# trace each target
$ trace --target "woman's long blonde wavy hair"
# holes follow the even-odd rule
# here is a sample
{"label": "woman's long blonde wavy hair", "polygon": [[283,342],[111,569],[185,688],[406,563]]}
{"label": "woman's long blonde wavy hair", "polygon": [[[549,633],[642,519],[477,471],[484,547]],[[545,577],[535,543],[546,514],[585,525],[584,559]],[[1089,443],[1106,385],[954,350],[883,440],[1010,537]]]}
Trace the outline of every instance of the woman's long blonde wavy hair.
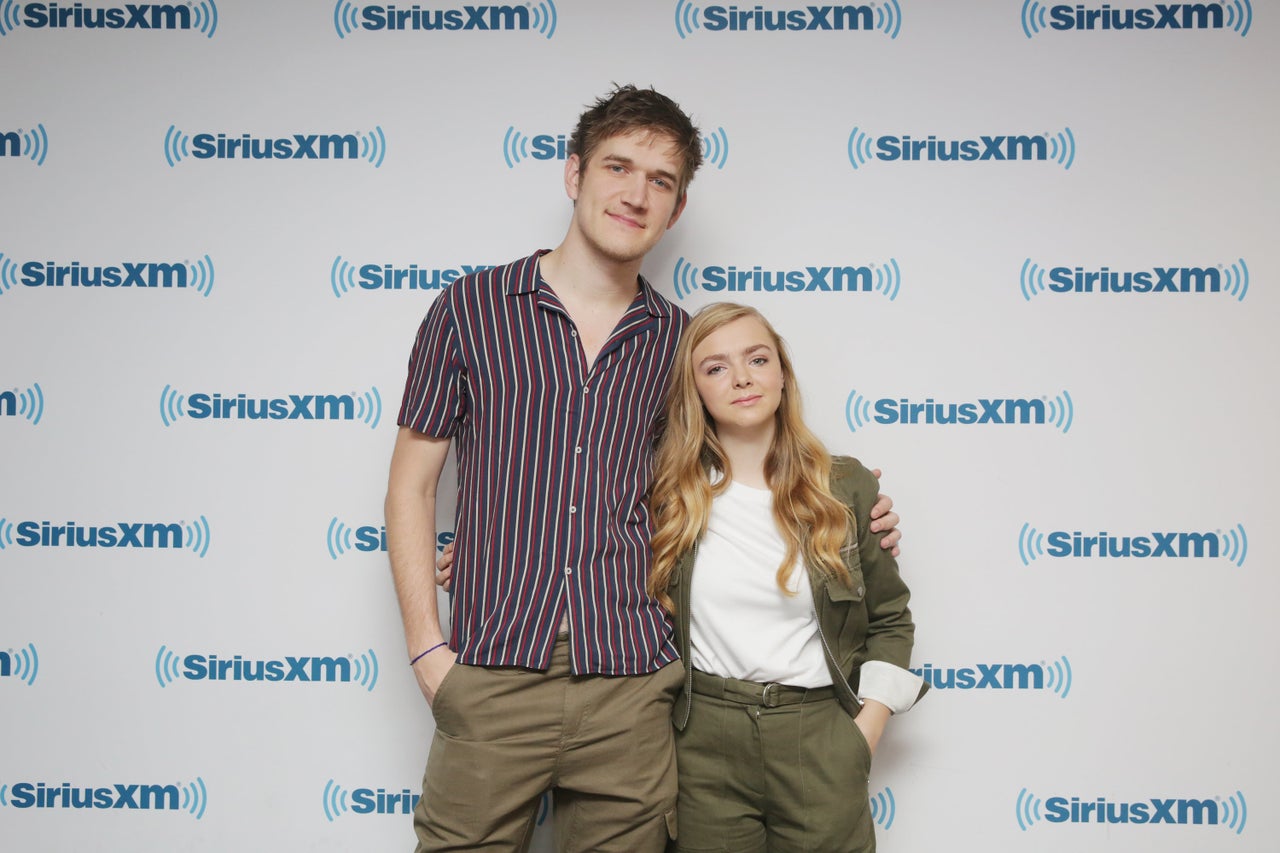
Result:
{"label": "woman's long blonde wavy hair", "polygon": [[[714,303],[699,310],[685,330],[675,357],[665,404],[665,416],[658,440],[650,501],[655,521],[652,543],[653,561],[647,589],[671,612],[675,607],[666,589],[680,556],[691,549],[705,532],[713,498],[726,490],[732,478],[731,466],[718,439],[715,426],[697,391],[692,353],[708,336],[729,323],[749,317],[759,320],[773,339],[783,376],[780,404],[775,414],[776,432],[765,462],[765,476],[773,497],[773,516],[788,548],[775,577],[785,593],[797,556],[848,584],[849,576],[840,552],[853,535],[853,517],[847,507],[833,496],[829,486],[832,460],[825,447],[804,423],[798,387],[786,345],[768,321],[752,307],[731,303]],[[723,477],[713,486],[711,471],[720,471]]]}

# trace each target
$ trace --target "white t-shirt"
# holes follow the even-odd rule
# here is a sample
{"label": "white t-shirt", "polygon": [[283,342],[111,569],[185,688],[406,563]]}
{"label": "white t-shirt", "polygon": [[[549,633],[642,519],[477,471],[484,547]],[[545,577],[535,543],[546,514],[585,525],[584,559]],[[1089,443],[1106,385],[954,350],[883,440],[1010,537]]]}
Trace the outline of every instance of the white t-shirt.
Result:
{"label": "white t-shirt", "polygon": [[779,587],[775,575],[786,551],[785,544],[772,516],[772,492],[731,482],[726,492],[713,501],[706,533],[699,545],[691,590],[691,650],[694,668],[711,674],[766,683],[773,682],[803,687],[822,687],[832,683],[819,636],[808,574],[800,560],[791,573],[788,596]]}

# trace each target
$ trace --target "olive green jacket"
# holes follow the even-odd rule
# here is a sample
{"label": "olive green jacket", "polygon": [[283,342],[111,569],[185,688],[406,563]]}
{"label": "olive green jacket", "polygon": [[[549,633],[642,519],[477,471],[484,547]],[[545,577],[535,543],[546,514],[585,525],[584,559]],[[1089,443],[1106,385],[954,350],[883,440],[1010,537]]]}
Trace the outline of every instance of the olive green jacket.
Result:
{"label": "olive green jacket", "polygon": [[[819,632],[838,701],[850,716],[856,716],[861,705],[857,696],[860,665],[869,660],[883,661],[907,669],[913,644],[914,626],[908,604],[910,594],[889,551],[880,548],[881,534],[869,531],[869,513],[878,496],[878,483],[871,473],[852,457],[834,457],[831,484],[833,495],[852,509],[855,526],[848,546],[842,552],[851,581],[848,585],[823,570],[805,565],[809,572]],[[673,719],[677,728],[683,730],[691,710],[690,597],[692,574],[697,552],[696,546],[680,558],[669,582],[669,593],[674,604],[675,639],[686,669],[686,681],[674,705]],[[927,691],[929,685],[922,683],[917,700]]]}

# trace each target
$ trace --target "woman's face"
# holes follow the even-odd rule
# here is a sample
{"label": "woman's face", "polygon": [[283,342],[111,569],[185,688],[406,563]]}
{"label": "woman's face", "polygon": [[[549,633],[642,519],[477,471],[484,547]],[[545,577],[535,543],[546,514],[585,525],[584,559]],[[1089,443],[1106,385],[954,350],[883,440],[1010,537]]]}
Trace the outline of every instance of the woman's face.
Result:
{"label": "woman's face", "polygon": [[775,412],[780,404],[784,380],[774,338],[757,318],[746,316],[720,327],[694,348],[692,355],[695,385],[706,409],[715,423],[718,434],[737,433],[745,436],[759,431],[772,436]]}

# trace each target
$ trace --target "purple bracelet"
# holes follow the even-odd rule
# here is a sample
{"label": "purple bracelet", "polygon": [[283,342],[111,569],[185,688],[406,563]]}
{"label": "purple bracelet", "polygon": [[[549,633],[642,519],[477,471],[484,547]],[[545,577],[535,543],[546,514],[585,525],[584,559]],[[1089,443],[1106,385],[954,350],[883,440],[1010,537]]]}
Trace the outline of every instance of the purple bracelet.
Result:
{"label": "purple bracelet", "polygon": [[447,641],[442,641],[416,656],[410,662],[411,668],[419,660],[428,654],[438,649],[447,645]]}

